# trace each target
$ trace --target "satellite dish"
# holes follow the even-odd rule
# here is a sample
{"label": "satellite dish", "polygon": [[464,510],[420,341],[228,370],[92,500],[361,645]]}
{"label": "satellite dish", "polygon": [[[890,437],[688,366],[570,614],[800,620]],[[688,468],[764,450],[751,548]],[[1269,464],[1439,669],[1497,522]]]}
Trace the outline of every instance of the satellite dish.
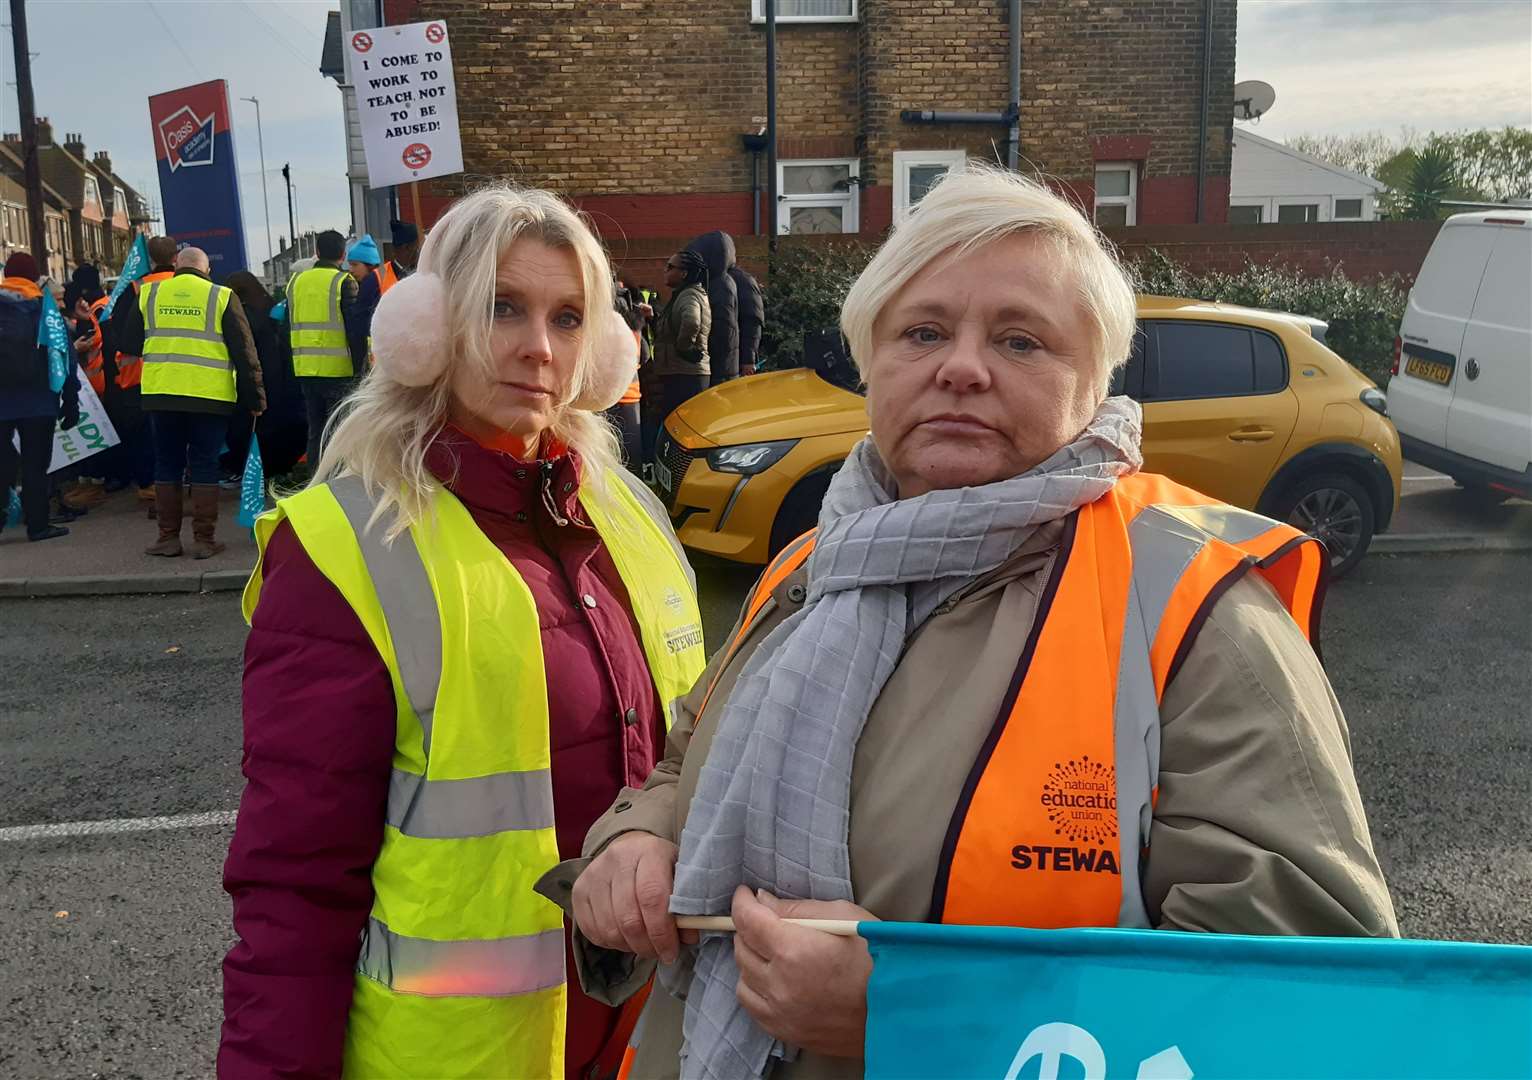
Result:
{"label": "satellite dish", "polygon": [[1267,82],[1256,80],[1238,82],[1233,89],[1234,120],[1255,120],[1270,110],[1275,102],[1276,96],[1274,88]]}

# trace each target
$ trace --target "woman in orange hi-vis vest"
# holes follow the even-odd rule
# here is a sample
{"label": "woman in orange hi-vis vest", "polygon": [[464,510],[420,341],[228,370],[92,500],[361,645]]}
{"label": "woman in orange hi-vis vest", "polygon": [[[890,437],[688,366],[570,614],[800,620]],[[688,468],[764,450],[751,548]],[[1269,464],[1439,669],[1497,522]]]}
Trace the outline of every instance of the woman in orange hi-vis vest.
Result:
{"label": "woman in orange hi-vis vest", "polygon": [[[1316,654],[1325,557],[1317,542],[1293,529],[1141,471],[1139,406],[1107,391],[1136,333],[1131,282],[1082,214],[1046,188],[1011,174],[982,169],[948,175],[894,233],[848,294],[841,324],[866,383],[871,431],[831,483],[816,530],[788,547],[758,582],[732,635],[682,707],[665,758],[640,791],[625,791],[587,836],[584,863],[558,867],[542,884],[575,914],[584,985],[614,1003],[639,991],[660,961],[629,1062],[630,1076],[859,1078],[871,962],[864,942],[786,924],[784,917],[897,920],[1036,927],[1115,926],[1248,934],[1395,935],[1398,931],[1351,767],[1346,725]],[[736,932],[682,941],[674,918],[731,915]]]}

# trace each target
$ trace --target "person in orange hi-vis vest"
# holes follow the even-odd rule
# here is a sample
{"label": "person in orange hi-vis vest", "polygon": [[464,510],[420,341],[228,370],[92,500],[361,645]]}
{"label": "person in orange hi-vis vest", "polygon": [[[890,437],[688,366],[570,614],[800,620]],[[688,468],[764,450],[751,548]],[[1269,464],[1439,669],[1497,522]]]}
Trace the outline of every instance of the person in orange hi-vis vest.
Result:
{"label": "person in orange hi-vis vest", "polygon": [[147,414],[142,409],[142,356],[122,350],[122,344],[134,334],[133,324],[140,322],[138,300],[142,290],[174,276],[177,242],[170,236],[155,236],[146,241],[151,270],[124,292],[112,309],[105,332],[105,363],[111,373],[104,405],[122,441],[115,463],[122,477],[136,485],[139,502],[145,506],[150,519],[156,518],[153,472],[154,463],[152,434]]}
{"label": "person in orange hi-vis vest", "polygon": [[[861,1077],[870,959],[865,942],[788,924],[787,918],[914,921],[1045,928],[1098,926],[1267,935],[1397,936],[1398,929],[1352,769],[1346,723],[1320,663],[1318,632],[1327,560],[1320,543],[1290,527],[1142,471],[1140,406],[1107,390],[1135,335],[1135,298],[1127,276],[1082,213],[1046,188],[1012,173],[973,167],[939,181],[858,278],[843,305],[842,326],[867,387],[870,430],[829,485],[816,530],[786,547],[755,586],[732,633],[681,707],[663,760],[641,790],[625,790],[587,835],[583,856],[546,874],[537,888],[574,914],[582,984],[607,1002],[630,1001],[662,963],[632,1040],[628,1075],[819,1080]],[[682,938],[679,917],[731,918],[734,932]]]}

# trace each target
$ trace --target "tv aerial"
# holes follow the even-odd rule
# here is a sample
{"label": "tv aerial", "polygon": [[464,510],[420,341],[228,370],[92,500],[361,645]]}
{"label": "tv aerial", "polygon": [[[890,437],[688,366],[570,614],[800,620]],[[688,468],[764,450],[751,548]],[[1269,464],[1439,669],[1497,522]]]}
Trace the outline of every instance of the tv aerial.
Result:
{"label": "tv aerial", "polygon": [[1275,89],[1269,84],[1259,80],[1239,81],[1233,88],[1234,120],[1256,121],[1273,107],[1276,99]]}

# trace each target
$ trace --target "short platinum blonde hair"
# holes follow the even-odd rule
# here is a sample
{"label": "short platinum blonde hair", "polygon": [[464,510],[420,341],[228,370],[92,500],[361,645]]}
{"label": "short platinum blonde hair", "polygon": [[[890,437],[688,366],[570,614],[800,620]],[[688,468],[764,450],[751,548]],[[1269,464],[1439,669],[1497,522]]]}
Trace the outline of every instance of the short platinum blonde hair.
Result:
{"label": "short platinum blonde hair", "polygon": [[988,165],[970,165],[964,170],[951,172],[931,189],[908,219],[898,225],[850,290],[842,308],[841,326],[863,380],[868,379],[876,321],[887,304],[919,273],[936,259],[955,260],[991,242],[1019,234],[1035,234],[1051,244],[1062,267],[1072,272],[1092,334],[1100,394],[1104,398],[1114,373],[1128,359],[1136,324],[1136,301],[1132,280],[1106,242],[1075,206],[1037,181]]}
{"label": "short platinum blonde hair", "polygon": [[515,242],[526,237],[576,256],[583,285],[582,335],[573,377],[546,433],[583,457],[582,482],[600,491],[610,470],[620,467],[616,432],[601,415],[573,406],[598,374],[597,353],[602,343],[602,323],[614,303],[610,260],[583,216],[551,192],[504,183],[480,189],[455,202],[431,230],[422,248],[417,272],[441,277],[446,308],[441,314],[447,363],[428,386],[407,386],[386,377],[367,376],[332,418],[325,447],[310,484],[318,485],[346,473],[356,473],[378,498],[375,522],[397,511],[386,535],[391,539],[426,516],[439,483],[426,465],[427,450],[448,419],[453,371],[461,364],[477,365],[489,381],[495,375],[491,341],[499,262]]}

